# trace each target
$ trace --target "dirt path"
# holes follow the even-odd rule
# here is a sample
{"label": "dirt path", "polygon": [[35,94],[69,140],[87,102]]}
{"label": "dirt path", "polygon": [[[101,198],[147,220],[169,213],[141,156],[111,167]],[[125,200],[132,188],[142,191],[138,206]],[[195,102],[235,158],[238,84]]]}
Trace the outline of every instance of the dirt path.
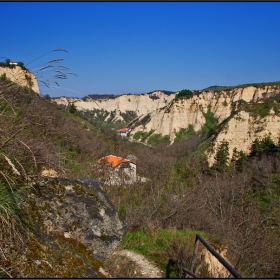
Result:
{"label": "dirt path", "polygon": [[123,256],[130,258],[133,262],[137,263],[137,264],[141,270],[141,274],[142,273],[144,277],[151,278],[160,278],[162,277],[162,273],[154,264],[149,261],[143,256],[134,252],[133,252],[126,250],[121,250],[113,253],[113,254]]}

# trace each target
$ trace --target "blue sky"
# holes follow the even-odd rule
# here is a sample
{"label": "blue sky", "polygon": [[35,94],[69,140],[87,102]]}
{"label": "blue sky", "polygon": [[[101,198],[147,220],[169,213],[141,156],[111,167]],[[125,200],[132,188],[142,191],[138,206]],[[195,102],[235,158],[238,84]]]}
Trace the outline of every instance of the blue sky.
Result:
{"label": "blue sky", "polygon": [[[254,82],[280,81],[280,16],[280,2],[274,2],[157,2],[0,2],[1,13],[0,22],[2,27],[1,32],[0,57],[6,57],[16,61],[22,61],[31,70],[47,64],[49,59],[61,58],[65,60],[60,64],[67,67],[79,77],[69,75],[67,80],[58,81],[60,88],[51,88],[41,87],[42,94],[48,93],[51,97],[64,96],[82,97],[89,94],[107,94],[144,93],[158,89],[174,91],[185,89],[201,89],[214,85],[235,85]],[[69,52],[52,52],[29,64],[34,59],[55,49],[64,49]],[[43,73],[45,78],[52,79],[53,73]]]}

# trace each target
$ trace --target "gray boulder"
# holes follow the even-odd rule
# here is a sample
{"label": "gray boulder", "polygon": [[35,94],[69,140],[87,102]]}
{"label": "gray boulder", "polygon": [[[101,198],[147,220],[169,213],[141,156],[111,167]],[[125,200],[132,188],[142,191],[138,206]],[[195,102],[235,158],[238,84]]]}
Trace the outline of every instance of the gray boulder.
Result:
{"label": "gray boulder", "polygon": [[[48,248],[56,252],[54,255],[58,254],[62,247],[64,251],[67,250],[78,256],[78,248],[85,248],[86,252],[90,252],[93,257],[102,263],[111,255],[121,241],[126,232],[126,226],[120,219],[117,212],[106,194],[101,187],[102,182],[89,179],[78,179],[37,177],[32,180],[32,185],[36,191],[33,197],[34,203],[29,211],[33,217],[33,228],[37,239]],[[94,271],[92,267],[87,267],[89,273],[77,274],[83,277],[96,277],[100,276],[100,269],[104,272],[102,267],[99,267],[99,274]],[[74,243],[80,246],[73,247]]]}

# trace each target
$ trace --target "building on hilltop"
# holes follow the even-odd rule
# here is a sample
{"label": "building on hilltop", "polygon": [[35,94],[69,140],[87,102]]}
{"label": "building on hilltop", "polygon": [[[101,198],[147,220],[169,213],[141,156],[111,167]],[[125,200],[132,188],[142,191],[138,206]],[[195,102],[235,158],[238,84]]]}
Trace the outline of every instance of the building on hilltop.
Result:
{"label": "building on hilltop", "polygon": [[9,65],[17,65],[17,62],[13,61],[11,61],[10,60]]}
{"label": "building on hilltop", "polygon": [[129,128],[122,128],[116,131],[116,132],[123,137],[127,137],[127,134],[132,130]]}

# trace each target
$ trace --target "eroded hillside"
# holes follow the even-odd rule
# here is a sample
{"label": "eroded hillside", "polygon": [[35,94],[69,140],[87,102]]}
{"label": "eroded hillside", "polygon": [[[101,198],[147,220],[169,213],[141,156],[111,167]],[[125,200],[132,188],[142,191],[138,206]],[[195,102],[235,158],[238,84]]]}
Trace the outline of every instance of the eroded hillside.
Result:
{"label": "eroded hillside", "polygon": [[150,94],[135,94],[131,95],[127,94],[119,96],[112,98],[98,99],[94,100],[89,97],[85,100],[74,98],[68,98],[64,97],[53,99],[57,104],[61,104],[67,106],[71,104],[74,104],[78,110],[86,111],[101,110],[106,111],[108,116],[104,121],[108,120],[110,113],[113,113],[113,117],[112,121],[123,120],[122,114],[130,111],[134,112],[137,117],[143,116],[156,110],[162,108],[168,104],[173,100],[175,96],[174,94],[168,95],[160,91],[156,91]]}
{"label": "eroded hillside", "polygon": [[180,129],[188,129],[190,125],[193,126],[194,131],[197,132],[202,129],[207,120],[206,114],[212,112],[214,117],[217,121],[217,124],[221,123],[231,115],[236,109],[236,102],[243,100],[246,102],[254,103],[259,100],[278,95],[280,92],[280,87],[271,87],[266,86],[262,88],[256,88],[251,86],[246,88],[238,88],[228,91],[214,92],[216,91],[203,91],[199,92],[191,98],[185,99],[176,99],[165,107],[157,110],[150,114],[150,120],[143,125],[138,126],[134,128],[131,134],[132,135],[139,131],[146,132],[153,130],[155,134],[168,135],[172,143]]}
{"label": "eroded hillside", "polygon": [[[276,111],[271,110],[265,117],[240,110],[243,104],[258,104],[272,98],[276,98],[280,93],[280,89],[279,85],[265,85],[261,86],[248,86],[232,88],[224,90],[207,90],[190,92],[190,96],[184,97],[179,97],[178,93],[169,95],[159,91],[148,94],[138,95],[125,95],[96,100],[89,98],[85,98],[85,100],[66,98],[53,99],[59,104],[69,105],[74,104],[79,111],[93,111],[93,117],[97,118],[98,114],[102,116],[104,122],[126,121],[127,125],[132,128],[129,138],[150,144],[160,142],[170,143],[172,144],[182,131],[187,134],[204,132],[212,134],[215,132],[217,135],[213,141],[212,146],[207,152],[209,165],[213,164],[217,149],[220,144],[224,140],[229,142],[229,150],[231,158],[234,148],[241,151],[248,153],[253,141],[257,138],[262,138],[270,134],[275,142],[279,132],[279,118]],[[127,113],[130,112],[130,118],[125,118]],[[226,121],[226,126],[220,127]],[[220,124],[219,131],[215,129]]]}
{"label": "eroded hillside", "polygon": [[35,92],[39,94],[40,94],[40,92],[36,77],[34,74],[25,69],[23,69],[19,66],[10,67],[6,67],[0,66],[0,76],[5,75],[5,78],[19,85],[20,86],[26,86],[30,88]]}
{"label": "eroded hillside", "polygon": [[[104,139],[98,130],[91,124],[70,113],[62,107],[51,103],[49,99],[41,98],[38,94],[26,87],[21,87],[10,81],[0,81],[0,181],[0,277],[18,277],[37,278],[60,277],[64,278],[89,277],[107,277],[103,262],[117,247],[125,233],[125,227],[113,205],[104,191],[101,182],[90,179],[95,178],[92,163],[111,149],[110,139]],[[58,178],[51,179],[46,177],[51,175]],[[89,179],[74,180],[78,177]]]}
{"label": "eroded hillside", "polygon": [[212,166],[215,160],[215,157],[217,153],[218,148],[225,140],[228,144],[229,150],[229,159],[232,159],[234,148],[237,152],[242,151],[247,155],[251,152],[252,143],[257,139],[261,140],[269,136],[274,143],[278,143],[280,135],[280,118],[278,109],[271,108],[265,116],[258,115],[247,109],[243,110],[239,112],[231,118],[228,121],[224,126],[221,132],[217,134],[217,136],[212,143],[212,147],[207,151],[209,165]]}

